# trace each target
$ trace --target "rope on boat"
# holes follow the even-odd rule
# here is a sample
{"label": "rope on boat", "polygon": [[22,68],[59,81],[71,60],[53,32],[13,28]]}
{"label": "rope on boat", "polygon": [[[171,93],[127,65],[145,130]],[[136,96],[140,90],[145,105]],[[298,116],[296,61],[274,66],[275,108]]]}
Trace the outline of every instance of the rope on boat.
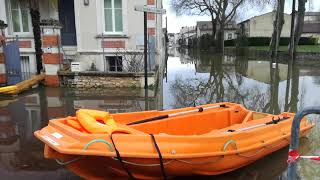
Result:
{"label": "rope on boat", "polygon": [[235,148],[237,151],[238,149],[236,142],[232,139],[231,139],[225,143],[223,147],[223,151],[225,151],[226,150],[228,146],[232,144]]}
{"label": "rope on boat", "polygon": [[106,144],[111,152],[113,152],[115,148],[115,147],[113,148],[112,144],[107,141],[103,139],[95,139],[89,142],[84,146],[83,150],[87,150],[89,147],[90,146],[95,143],[102,143]]}
{"label": "rope on boat", "polygon": [[168,179],[167,178],[164,167],[162,155],[159,147],[153,134],[150,134],[151,138],[156,149],[159,157],[161,170],[162,175],[164,180]]}
{"label": "rope on boat", "polygon": [[110,138],[114,147],[115,153],[116,151],[117,158],[121,164],[122,168],[126,171],[128,176],[129,176],[130,179],[135,179],[134,177],[127,167],[124,163],[120,154],[120,153],[116,147],[116,146],[113,139],[113,133],[111,133]]}
{"label": "rope on boat", "polygon": [[[212,161],[196,162],[195,162],[179,159],[174,159],[164,162],[162,159],[162,166],[165,166],[175,161],[185,163],[185,164],[198,165],[216,163],[225,158],[223,154],[221,157]],[[161,163],[146,164],[144,164],[123,160],[120,156],[121,160],[117,157],[110,157],[114,160],[119,161],[123,163],[135,166],[148,167],[150,167],[161,166]],[[103,139],[94,139],[86,144],[83,149],[84,150],[88,150],[89,146],[90,146],[95,143],[102,143],[106,144],[111,152],[114,152],[115,148],[112,144],[107,141]],[[247,158],[251,158],[251,157],[255,156],[265,149],[267,149],[265,148],[271,149],[276,147],[280,145],[276,145],[269,147],[270,146],[265,146],[259,149],[254,153],[251,155],[245,155],[242,153],[237,153],[236,155]],[[226,151],[227,147],[231,145],[233,145],[237,151],[238,147],[236,141],[232,139],[231,139],[225,143],[222,149],[224,151]],[[61,165],[65,166],[77,161],[86,156],[83,156],[76,158],[66,162],[63,162],[57,159],[56,158],[56,162],[60,165]],[[320,156],[299,156],[299,158],[303,159],[307,159],[316,160],[320,161]],[[283,133],[280,129],[283,135],[287,134]],[[289,139],[285,138],[283,139],[289,141],[287,140]]]}
{"label": "rope on boat", "polygon": [[81,156],[76,158],[75,158],[69,161],[67,161],[65,162],[58,159],[55,159],[56,163],[63,166],[66,166],[81,159],[85,157],[86,156]]}

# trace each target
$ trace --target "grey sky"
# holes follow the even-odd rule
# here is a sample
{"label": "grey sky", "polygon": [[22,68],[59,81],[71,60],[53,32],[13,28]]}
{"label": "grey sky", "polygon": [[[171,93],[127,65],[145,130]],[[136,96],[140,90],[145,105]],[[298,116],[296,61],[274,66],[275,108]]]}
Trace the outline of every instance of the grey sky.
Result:
{"label": "grey sky", "polygon": [[[176,14],[173,9],[172,10],[170,6],[171,0],[163,0],[163,4],[165,9],[167,10],[167,14],[162,17],[168,17],[168,31],[171,32],[175,32],[175,33],[179,32],[181,27],[186,26],[194,26],[196,25],[196,21],[199,21],[210,20],[210,17],[206,16],[184,16],[186,15],[180,16],[176,16]],[[251,17],[255,16],[272,11],[273,8],[270,6],[262,9],[256,9],[252,8],[248,9],[243,13],[241,13],[241,17],[238,18],[238,22],[240,20],[244,20]],[[307,11],[320,11],[320,0],[310,0],[307,4]],[[291,0],[290,2],[287,0],[285,7],[285,12],[290,14],[291,12]],[[310,1],[312,5],[313,6],[309,8],[309,3]]]}

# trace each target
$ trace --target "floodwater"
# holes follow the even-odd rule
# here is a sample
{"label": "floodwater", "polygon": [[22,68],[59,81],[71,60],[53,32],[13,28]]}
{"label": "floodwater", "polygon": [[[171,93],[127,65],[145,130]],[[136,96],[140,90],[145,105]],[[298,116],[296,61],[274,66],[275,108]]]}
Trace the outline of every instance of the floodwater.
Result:
{"label": "floodwater", "polygon": [[[120,112],[143,111],[148,103],[148,109],[168,109],[226,101],[236,102],[242,104],[246,107],[253,110],[276,114],[283,111],[295,112],[303,107],[320,105],[320,63],[307,61],[301,61],[289,63],[283,60],[275,66],[266,58],[242,55],[238,56],[231,54],[222,56],[205,52],[180,52],[176,49],[170,49],[163,80],[156,89],[149,90],[147,104],[143,90],[135,89],[100,89],[96,90],[53,88],[38,88],[34,89],[14,98],[3,98],[0,102],[0,175],[2,179],[80,179],[78,177],[52,160],[48,160],[43,157],[43,144],[33,136],[33,132],[47,125],[49,119],[66,116],[74,114],[76,109],[83,108],[90,108],[110,111],[114,113]],[[198,179],[285,179],[287,147],[248,166],[224,175],[208,177],[196,177]],[[301,140],[301,152],[306,155],[320,154],[320,132],[318,128],[314,128],[308,137]],[[299,174],[304,179],[317,179],[320,175],[319,163],[308,161],[299,161]],[[176,179],[194,179],[195,177],[180,177]],[[316,116],[310,119],[315,120]]]}

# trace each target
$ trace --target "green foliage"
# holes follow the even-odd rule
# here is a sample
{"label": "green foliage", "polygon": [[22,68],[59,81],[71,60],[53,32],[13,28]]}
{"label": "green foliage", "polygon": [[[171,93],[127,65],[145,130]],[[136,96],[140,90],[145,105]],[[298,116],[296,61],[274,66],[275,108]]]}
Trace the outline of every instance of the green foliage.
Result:
{"label": "green foliage", "polygon": [[[240,47],[249,46],[269,46],[271,39],[270,37],[252,37],[248,38],[243,36],[239,36],[236,40],[226,40],[225,42],[225,46],[236,46]],[[318,39],[317,38],[309,37],[301,37],[299,43],[299,45],[315,45],[318,43]],[[280,40],[279,45],[281,46],[285,46],[289,45],[290,39],[289,37],[282,37]]]}

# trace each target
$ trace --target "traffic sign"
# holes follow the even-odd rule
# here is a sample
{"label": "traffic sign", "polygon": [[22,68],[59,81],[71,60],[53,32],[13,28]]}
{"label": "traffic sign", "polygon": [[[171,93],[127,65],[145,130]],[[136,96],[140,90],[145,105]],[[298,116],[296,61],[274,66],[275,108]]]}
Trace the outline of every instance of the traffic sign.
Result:
{"label": "traffic sign", "polygon": [[147,12],[149,13],[162,14],[166,14],[166,10],[165,9],[161,9],[153,7],[143,6],[135,6],[135,11]]}

